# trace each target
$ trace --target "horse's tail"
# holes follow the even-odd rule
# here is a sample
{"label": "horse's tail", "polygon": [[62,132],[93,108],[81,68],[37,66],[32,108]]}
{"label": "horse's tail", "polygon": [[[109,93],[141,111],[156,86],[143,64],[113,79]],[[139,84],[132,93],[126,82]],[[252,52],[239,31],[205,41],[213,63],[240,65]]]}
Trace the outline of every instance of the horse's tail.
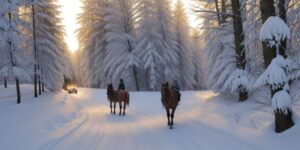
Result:
{"label": "horse's tail", "polygon": [[126,91],[125,96],[125,100],[128,107],[129,105],[130,97],[128,91]]}

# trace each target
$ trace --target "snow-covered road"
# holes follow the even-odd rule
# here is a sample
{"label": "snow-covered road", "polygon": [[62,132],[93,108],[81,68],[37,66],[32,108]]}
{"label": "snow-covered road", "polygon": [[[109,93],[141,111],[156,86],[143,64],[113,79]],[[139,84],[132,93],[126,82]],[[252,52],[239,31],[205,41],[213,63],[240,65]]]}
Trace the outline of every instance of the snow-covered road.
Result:
{"label": "snow-covered road", "polygon": [[[218,99],[215,94],[209,91],[195,92],[183,92],[183,99],[178,108],[175,114],[174,130],[170,130],[167,126],[165,110],[162,107],[160,100],[160,94],[156,92],[130,92],[131,101],[125,117],[110,114],[109,104],[104,90],[90,89],[81,88],[78,95],[71,95],[64,93],[59,93],[52,97],[55,102],[48,104],[53,106],[47,113],[56,113],[56,115],[45,115],[45,119],[33,122],[35,126],[25,126],[27,133],[31,131],[33,135],[20,135],[27,140],[20,139],[19,145],[15,145],[6,141],[13,140],[14,136],[0,135],[0,149],[21,149],[64,150],[99,150],[142,150],[177,150],[191,150],[195,149],[208,150],[231,150],[238,149],[242,150],[277,149],[281,149],[288,145],[290,150],[297,147],[297,138],[299,138],[299,126],[292,130],[280,135],[273,133],[272,128],[272,117],[271,108],[265,108],[257,111],[255,103],[239,103]],[[31,109],[29,115],[19,116],[28,119],[40,118],[32,115]],[[35,104],[31,101],[22,103],[27,110],[26,106]],[[0,106],[0,112],[6,112],[9,110]],[[0,131],[5,131],[5,121],[4,125],[0,125]],[[47,101],[45,97],[50,93],[45,93],[43,100]],[[12,120],[5,118],[6,122]],[[10,134],[7,130],[4,134]],[[12,128],[17,128],[17,126],[12,126]],[[46,108],[45,106],[38,106]]]}
{"label": "snow-covered road", "polygon": [[[68,99],[83,101],[81,104],[82,109],[79,116],[62,128],[52,133],[54,135],[61,135],[61,137],[57,137],[41,147],[41,149],[94,149],[113,150],[124,149],[132,150],[149,149],[149,150],[158,149],[229,149],[228,150],[244,148],[247,144],[251,150],[254,146],[243,141],[235,142],[239,139],[234,140],[236,137],[210,127],[199,122],[196,114],[200,112],[199,107],[201,107],[201,101],[190,100],[186,99],[178,108],[175,119],[175,128],[171,131],[167,126],[165,111],[161,106],[159,94],[155,93],[131,93],[131,99],[130,106],[125,117],[111,114],[108,105],[104,91],[92,92],[89,90],[82,89],[78,95],[69,95]],[[201,128],[206,130],[199,130]]]}

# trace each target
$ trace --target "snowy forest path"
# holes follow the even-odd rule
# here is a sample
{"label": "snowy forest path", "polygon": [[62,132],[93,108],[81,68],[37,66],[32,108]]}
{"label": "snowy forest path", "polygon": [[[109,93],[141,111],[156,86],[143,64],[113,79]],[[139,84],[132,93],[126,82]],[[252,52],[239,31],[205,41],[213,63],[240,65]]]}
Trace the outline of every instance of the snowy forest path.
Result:
{"label": "snowy forest path", "polygon": [[[43,145],[40,149],[108,149],[112,150],[117,149],[128,149],[132,150],[137,149],[199,149],[218,149],[229,150],[241,148],[245,149],[245,143],[249,149],[254,149],[253,145],[239,139],[234,136],[204,124],[200,120],[203,114],[200,107],[205,107],[206,99],[199,101],[189,96],[184,97],[175,114],[175,125],[173,130],[168,129],[165,111],[162,107],[160,100],[160,95],[155,92],[151,93],[146,92],[130,93],[131,100],[125,116],[114,115],[110,113],[109,103],[106,99],[106,92],[103,90],[80,89],[79,95],[70,95],[65,98],[80,101],[80,109],[77,116],[63,127],[50,134],[55,135],[59,135],[51,141]],[[118,105],[115,111],[119,111]]]}

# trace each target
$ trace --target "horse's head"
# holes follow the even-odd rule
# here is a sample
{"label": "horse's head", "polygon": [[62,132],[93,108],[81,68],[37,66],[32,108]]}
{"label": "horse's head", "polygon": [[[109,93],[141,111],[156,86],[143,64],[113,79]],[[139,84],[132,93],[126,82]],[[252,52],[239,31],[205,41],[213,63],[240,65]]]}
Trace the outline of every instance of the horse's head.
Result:
{"label": "horse's head", "polygon": [[167,82],[163,83],[161,83],[162,87],[162,90],[164,88],[168,88],[169,87],[169,83]]}
{"label": "horse's head", "polygon": [[161,85],[161,89],[162,93],[166,93],[168,91],[169,87],[169,85],[167,81],[166,83],[162,83]]}
{"label": "horse's head", "polygon": [[108,84],[106,85],[108,85],[107,88],[107,94],[108,96],[112,94],[114,89],[112,83]]}

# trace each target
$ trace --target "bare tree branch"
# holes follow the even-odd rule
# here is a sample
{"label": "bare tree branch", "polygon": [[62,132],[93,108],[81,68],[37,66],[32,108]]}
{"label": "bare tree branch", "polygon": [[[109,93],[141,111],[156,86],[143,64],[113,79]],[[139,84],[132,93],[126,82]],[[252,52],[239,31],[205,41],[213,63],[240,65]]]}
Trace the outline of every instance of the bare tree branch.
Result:
{"label": "bare tree branch", "polygon": [[226,13],[213,11],[201,9],[196,10],[198,9],[194,9],[193,11],[195,12],[204,13],[208,13],[219,14],[228,16],[232,17],[237,16],[231,13]]}

